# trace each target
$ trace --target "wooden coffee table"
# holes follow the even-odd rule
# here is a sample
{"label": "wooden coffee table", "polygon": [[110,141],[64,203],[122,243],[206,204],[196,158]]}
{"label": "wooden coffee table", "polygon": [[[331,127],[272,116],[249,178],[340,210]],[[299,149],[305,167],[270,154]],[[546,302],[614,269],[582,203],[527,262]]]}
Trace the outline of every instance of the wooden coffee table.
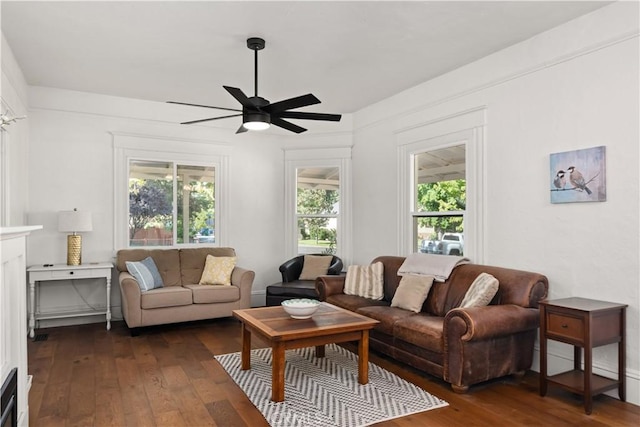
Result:
{"label": "wooden coffee table", "polygon": [[252,332],[265,339],[270,343],[272,350],[272,401],[279,402],[284,401],[284,386],[285,350],[315,346],[316,357],[324,357],[324,344],[358,341],[358,382],[365,385],[368,381],[368,362],[369,330],[379,323],[378,321],[356,313],[323,302],[311,318],[305,319],[292,319],[281,306],[266,307],[238,310],[233,310],[233,315],[242,322],[242,341],[241,364],[242,371],[250,369],[251,336]]}

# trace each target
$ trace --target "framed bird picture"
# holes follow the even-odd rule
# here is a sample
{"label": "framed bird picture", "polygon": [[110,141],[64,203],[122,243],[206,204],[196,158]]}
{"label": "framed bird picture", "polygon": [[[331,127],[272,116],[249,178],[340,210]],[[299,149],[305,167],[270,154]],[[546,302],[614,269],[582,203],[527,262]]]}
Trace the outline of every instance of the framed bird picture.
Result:
{"label": "framed bird picture", "polygon": [[597,202],[606,201],[606,183],[605,179],[606,159],[605,145],[591,148],[550,154],[550,203]]}

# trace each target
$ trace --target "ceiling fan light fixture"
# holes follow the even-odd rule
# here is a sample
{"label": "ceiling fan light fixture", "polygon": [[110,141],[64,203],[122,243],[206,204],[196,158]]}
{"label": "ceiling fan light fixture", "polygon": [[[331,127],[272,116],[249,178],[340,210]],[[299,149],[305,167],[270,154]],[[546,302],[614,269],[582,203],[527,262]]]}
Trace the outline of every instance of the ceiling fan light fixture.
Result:
{"label": "ceiling fan light fixture", "polygon": [[244,116],[243,127],[249,130],[256,130],[256,131],[269,129],[270,125],[270,116],[268,113],[258,112],[253,113],[246,113]]}

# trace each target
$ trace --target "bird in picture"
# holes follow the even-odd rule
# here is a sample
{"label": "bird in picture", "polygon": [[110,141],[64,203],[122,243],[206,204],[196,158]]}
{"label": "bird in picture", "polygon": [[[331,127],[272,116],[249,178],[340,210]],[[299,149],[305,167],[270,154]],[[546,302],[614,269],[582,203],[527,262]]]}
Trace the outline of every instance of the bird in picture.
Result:
{"label": "bird in picture", "polygon": [[588,195],[592,195],[592,191],[586,186],[585,180],[582,174],[577,170],[576,170],[575,166],[571,166],[566,169],[570,172],[569,179],[571,184],[575,187],[581,191],[585,191]]}
{"label": "bird in picture", "polygon": [[561,189],[565,187],[566,183],[565,171],[560,169],[557,173],[553,183],[556,188]]}

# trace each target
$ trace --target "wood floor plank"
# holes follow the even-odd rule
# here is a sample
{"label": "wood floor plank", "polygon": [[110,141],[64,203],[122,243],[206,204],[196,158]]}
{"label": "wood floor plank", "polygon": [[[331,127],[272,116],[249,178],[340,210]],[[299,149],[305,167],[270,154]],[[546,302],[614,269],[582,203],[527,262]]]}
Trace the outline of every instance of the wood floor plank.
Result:
{"label": "wood floor plank", "polygon": [[70,424],[77,425],[93,425],[96,405],[96,395],[95,372],[94,361],[92,355],[87,355],[74,362],[72,373],[73,380],[69,385],[69,398],[67,415],[69,419]]}
{"label": "wood floor plank", "polygon": [[228,400],[221,400],[209,403],[206,406],[211,416],[218,426],[231,427],[249,427]]}
{"label": "wood floor plank", "polygon": [[[215,359],[215,355],[237,352],[241,349],[240,323],[233,318],[158,327],[142,330],[140,336],[132,337],[123,322],[113,322],[111,331],[106,331],[104,323],[38,330],[49,335],[46,341],[28,340],[29,373],[34,377],[29,395],[30,427],[81,426],[111,427],[134,426],[199,427],[204,425],[268,427],[267,421]],[[442,380],[423,373],[372,351],[369,360],[448,402],[449,406],[378,423],[376,427],[413,427],[427,425],[431,427],[539,426],[622,427],[639,425],[640,407],[603,395],[594,398],[593,413],[586,416],[580,397],[556,387],[550,387],[546,397],[538,396],[538,373],[527,372],[521,382],[508,377],[473,386],[467,394],[457,394]],[[251,341],[254,348],[265,347],[266,342],[256,339]]]}
{"label": "wood floor plank", "polygon": [[120,389],[115,387],[103,388],[98,387],[96,394],[95,423],[96,426],[105,427],[116,427],[125,425],[125,415],[123,409],[122,394]]}
{"label": "wood floor plank", "polygon": [[154,364],[140,365],[145,391],[153,413],[156,419],[164,412],[170,412],[179,410],[177,406],[168,384],[160,368]]}

